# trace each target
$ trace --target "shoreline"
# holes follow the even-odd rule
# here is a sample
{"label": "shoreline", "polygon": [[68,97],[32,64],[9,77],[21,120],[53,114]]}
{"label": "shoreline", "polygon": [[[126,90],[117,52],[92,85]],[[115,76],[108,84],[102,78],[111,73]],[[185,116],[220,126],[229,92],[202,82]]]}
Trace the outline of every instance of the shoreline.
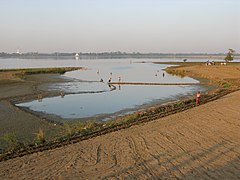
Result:
{"label": "shoreline", "polygon": [[[36,117],[34,118],[40,120],[39,122],[45,121],[45,124],[51,123],[48,126],[50,125],[49,130],[46,131],[50,131],[52,130],[52,126],[54,125],[54,129],[57,129],[58,133],[63,134],[63,130],[61,126],[62,126],[64,121],[62,120],[68,120],[55,115],[51,115],[39,112],[35,112],[29,109],[21,107],[18,107],[13,104],[11,106],[18,111],[17,109],[18,109],[24,113]],[[72,80],[70,79],[64,79],[58,75],[53,75],[44,74],[42,75],[35,75],[27,76],[26,82],[27,81],[33,81],[38,80],[45,79],[42,83],[40,80],[37,84],[55,82],[67,82]],[[140,106],[136,109],[137,108],[134,108],[130,111],[133,115],[140,112],[148,111],[155,108],[163,106],[172,102],[176,100],[171,100],[170,102],[156,101],[152,102],[148,104],[144,104]],[[204,77],[191,73],[191,71],[187,70],[186,72],[188,76],[198,80],[198,81],[202,82],[209,88],[206,90],[206,94],[215,93],[213,92],[217,90],[217,87],[213,87],[212,79],[208,79]],[[9,99],[1,99],[1,101],[9,101],[12,103],[20,102],[28,100],[32,100],[32,98],[36,99],[39,92],[35,89],[34,88],[32,89],[37,91],[31,94],[32,95],[27,95],[19,96]],[[44,97],[50,97],[54,96],[59,95],[60,92],[48,92],[46,88],[45,91],[41,91]],[[98,115],[94,117],[97,117],[101,119],[103,118],[105,119],[109,117],[110,116],[109,115],[105,115],[103,114],[100,116]],[[187,68],[184,66],[175,66],[170,68],[176,69],[182,71],[181,68]],[[179,101],[183,101],[191,96],[187,95],[183,97],[176,97],[181,100]],[[115,113],[110,115],[113,120],[115,119],[119,119],[116,115],[119,113]],[[90,118],[79,118],[74,120],[73,123],[79,120],[80,119],[85,121]],[[120,118],[124,118],[124,117],[129,115],[129,113],[125,114],[127,115],[121,115]],[[203,66],[199,63],[195,63],[199,66]],[[33,131],[31,134],[36,133],[37,129],[36,128],[34,133]],[[36,86],[36,84],[31,84],[32,86]],[[61,125],[60,127],[55,125],[57,124]],[[54,137],[59,137],[59,135],[55,135]],[[192,63],[190,63],[190,68],[192,65]],[[115,117],[112,117],[113,114]],[[132,112],[132,110],[134,111],[136,112]],[[126,110],[121,111],[122,112]],[[33,137],[32,134],[31,137]],[[58,119],[63,119],[61,120]]]}
{"label": "shoreline", "polygon": [[[42,112],[36,112],[31,110],[31,109],[24,107],[19,107],[18,105],[18,108],[28,113],[30,113],[40,118],[42,118],[46,119],[50,122],[62,123],[64,121],[68,121],[73,119],[70,118],[63,118],[59,116],[51,114],[47,114]],[[18,96],[14,98],[10,99],[13,104],[14,107],[16,103],[18,103],[27,102],[32,100],[36,100],[37,98],[37,93],[34,93],[34,94],[26,96]],[[85,120],[85,121],[90,118],[96,118],[96,120],[100,120],[100,119],[104,118],[104,119],[112,116],[112,115],[116,116],[117,114],[121,114],[121,112],[129,111],[127,110],[129,109],[125,109],[118,112],[111,114],[104,114],[96,115],[91,117],[81,118],[73,118],[76,120]],[[60,91],[54,92],[49,92],[47,88],[47,85],[45,85],[45,87],[40,89],[43,92],[37,92],[42,94],[43,98],[53,97],[58,96],[60,95]],[[136,111],[137,109],[149,107],[153,106],[162,102],[162,101],[159,100],[157,104],[155,101],[145,104],[137,106],[139,107],[134,108],[130,108],[130,111]],[[69,93],[65,92],[64,91],[65,95],[72,94],[76,94],[74,93]],[[47,77],[48,80],[51,77]],[[69,81],[72,81],[72,79],[69,79]],[[9,70],[5,70],[3,71],[7,71]],[[186,97],[188,96],[190,95],[186,95]]]}
{"label": "shoreline", "polygon": [[[17,72],[23,73],[20,70],[10,71],[3,70],[6,72],[7,76],[4,77],[3,73],[4,72],[0,71],[0,83],[1,87],[0,92],[0,129],[0,152],[6,145],[2,139],[5,134],[13,133],[21,143],[28,143],[32,141],[36,138],[36,133],[41,129],[45,131],[48,141],[55,138],[62,134],[62,127],[58,126],[54,126],[54,123],[47,121],[42,117],[38,117],[30,113],[23,111],[14,105],[13,101],[31,99],[36,99],[39,93],[42,93],[51,96],[59,94],[61,92],[49,92],[43,91],[38,89],[38,85],[56,82],[66,82],[70,80],[62,78],[56,74],[42,74],[26,76],[22,79],[23,75],[16,75]],[[67,70],[74,70],[74,68],[57,68],[52,71]],[[36,69],[33,70],[36,72]]]}
{"label": "shoreline", "polygon": [[158,117],[155,120],[138,123],[136,125],[116,131],[114,130],[100,136],[97,135],[83,141],[78,141],[74,140],[67,146],[55,148],[36,153],[8,160],[0,163],[0,177],[5,178],[17,178],[20,174],[22,178],[30,178],[33,176],[39,178],[49,177],[56,178],[67,178],[69,179],[78,177],[84,179],[93,177],[92,175],[101,179],[119,177],[117,178],[136,177],[142,179],[146,179],[155,177],[180,179],[189,178],[193,179],[198,178],[203,179],[208,178],[239,179],[239,155],[240,151],[239,128],[240,124],[239,103],[240,94],[239,87],[240,65],[232,67],[222,67],[218,66],[212,67],[198,66],[184,67],[180,67],[180,71],[184,69],[187,73],[196,75],[201,73],[201,77],[211,76],[212,83],[221,81],[228,82],[231,86],[226,89],[233,92],[215,100],[165,117]]}

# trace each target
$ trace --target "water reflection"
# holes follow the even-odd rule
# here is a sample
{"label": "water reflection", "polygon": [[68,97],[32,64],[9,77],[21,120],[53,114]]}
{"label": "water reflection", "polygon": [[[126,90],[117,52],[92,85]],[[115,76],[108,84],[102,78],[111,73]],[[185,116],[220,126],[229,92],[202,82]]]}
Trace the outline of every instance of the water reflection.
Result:
{"label": "water reflection", "polygon": [[58,83],[54,83],[50,85],[49,85],[48,89],[51,90],[56,90],[68,93],[92,93],[105,92],[110,90],[107,84],[102,82],[88,82],[76,81],[74,82]]}
{"label": "water reflection", "polygon": [[142,105],[152,103],[158,101],[164,101],[167,99],[174,99],[178,96],[187,95],[197,91],[202,88],[199,86],[154,86],[132,85],[114,85],[110,82],[141,82],[164,83],[193,83],[197,81],[188,77],[179,77],[168,74],[162,70],[168,66],[166,65],[147,63],[130,63],[126,60],[118,61],[113,60],[105,62],[104,61],[100,63],[95,61],[84,62],[84,67],[88,70],[78,70],[66,73],[62,76],[69,78],[74,78],[74,82],[60,83],[53,84],[48,88],[51,90],[57,90],[61,92],[71,93],[70,95],[60,94],[60,97],[45,98],[42,102],[35,101],[19,104],[17,105],[27,107],[34,111],[39,111],[60,116],[63,118],[83,118],[97,116],[101,114],[107,114],[111,116],[115,113],[125,113],[132,112],[142,106]]}
{"label": "water reflection", "polygon": [[200,88],[196,86],[137,86],[125,85],[120,87],[121,91],[111,91],[99,93],[89,93],[77,94],[65,95],[64,98],[59,97],[46,98],[41,102],[35,101],[19,104],[17,105],[27,107],[34,111],[39,111],[60,116],[64,118],[82,118],[96,116],[100,114],[109,114],[119,112],[127,109],[127,112],[132,110],[136,108],[140,108],[141,105],[155,102],[158,100],[173,99],[179,96],[190,94],[196,91]]}
{"label": "water reflection", "polygon": [[189,82],[190,83],[199,82],[189,77],[183,77],[173,76],[168,74],[163,71],[168,65],[157,64],[149,63],[135,63],[129,64],[127,61],[115,62],[116,61],[108,63],[89,63],[84,66],[89,69],[83,71],[79,70],[70,72],[67,72],[64,76],[72,78],[76,78],[83,81],[99,81],[100,78],[105,82],[109,81],[114,82],[146,82],[167,83],[179,83],[183,82],[185,83]]}

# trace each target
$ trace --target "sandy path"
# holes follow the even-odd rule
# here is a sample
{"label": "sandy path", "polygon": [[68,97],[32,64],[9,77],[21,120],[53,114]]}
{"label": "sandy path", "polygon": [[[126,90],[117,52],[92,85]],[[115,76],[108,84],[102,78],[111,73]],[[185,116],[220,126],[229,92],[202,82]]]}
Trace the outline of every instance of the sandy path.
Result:
{"label": "sandy path", "polygon": [[237,91],[213,102],[208,103],[192,109],[160,119],[137,126],[111,133],[105,135],[53,150],[38,153],[0,163],[0,179],[38,179],[52,177],[67,179],[96,179],[101,178],[114,179],[118,178],[135,179],[183,178],[196,179],[240,179],[240,113],[239,109],[240,105],[240,91]]}

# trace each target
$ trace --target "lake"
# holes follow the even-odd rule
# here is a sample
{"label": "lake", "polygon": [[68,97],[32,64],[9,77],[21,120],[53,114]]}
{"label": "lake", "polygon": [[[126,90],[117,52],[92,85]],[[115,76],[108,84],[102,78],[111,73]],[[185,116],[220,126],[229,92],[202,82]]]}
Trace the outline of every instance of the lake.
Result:
{"label": "lake", "polygon": [[[61,76],[71,78],[73,78],[72,82],[59,83],[51,84],[48,88],[51,90],[57,90],[69,93],[63,97],[60,96],[56,97],[44,98],[40,103],[38,100],[17,104],[17,106],[26,107],[34,111],[47,113],[67,119],[91,118],[104,116],[105,118],[130,113],[152,104],[159,104],[174,100],[178,100],[179,97],[184,96],[196,94],[196,91],[205,91],[206,89],[199,85],[172,85],[168,86],[150,85],[120,85],[109,86],[108,81],[111,77],[111,82],[139,82],[162,83],[197,83],[197,80],[187,77],[183,77],[173,76],[167,73],[162,70],[170,65],[156,64],[152,63],[152,61],[156,62],[160,60],[148,59],[115,59],[93,60],[75,60],[71,59],[67,60],[58,60],[14,59],[10,59],[8,64],[5,59],[1,59],[0,64],[2,68],[28,68],[51,67],[83,67],[87,69],[68,72]],[[102,78],[103,82],[99,82]]]}

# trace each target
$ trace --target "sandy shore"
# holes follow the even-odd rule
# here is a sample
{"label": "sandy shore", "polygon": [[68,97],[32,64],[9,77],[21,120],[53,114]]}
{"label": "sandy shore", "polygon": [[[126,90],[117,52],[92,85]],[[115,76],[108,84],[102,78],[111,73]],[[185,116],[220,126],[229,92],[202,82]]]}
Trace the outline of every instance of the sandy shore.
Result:
{"label": "sandy shore", "polygon": [[[37,153],[14,159],[3,162],[0,162],[0,179],[41,179],[48,178],[71,179],[143,179],[215,179],[240,179],[240,135],[239,131],[240,123],[240,91],[236,91],[215,101],[179,113],[126,129],[111,133],[74,144],[55,149]],[[197,66],[179,67],[185,70],[188,75],[208,78],[214,81],[222,81],[233,82],[237,87],[240,76],[240,66],[217,66],[207,67],[199,65]]]}

